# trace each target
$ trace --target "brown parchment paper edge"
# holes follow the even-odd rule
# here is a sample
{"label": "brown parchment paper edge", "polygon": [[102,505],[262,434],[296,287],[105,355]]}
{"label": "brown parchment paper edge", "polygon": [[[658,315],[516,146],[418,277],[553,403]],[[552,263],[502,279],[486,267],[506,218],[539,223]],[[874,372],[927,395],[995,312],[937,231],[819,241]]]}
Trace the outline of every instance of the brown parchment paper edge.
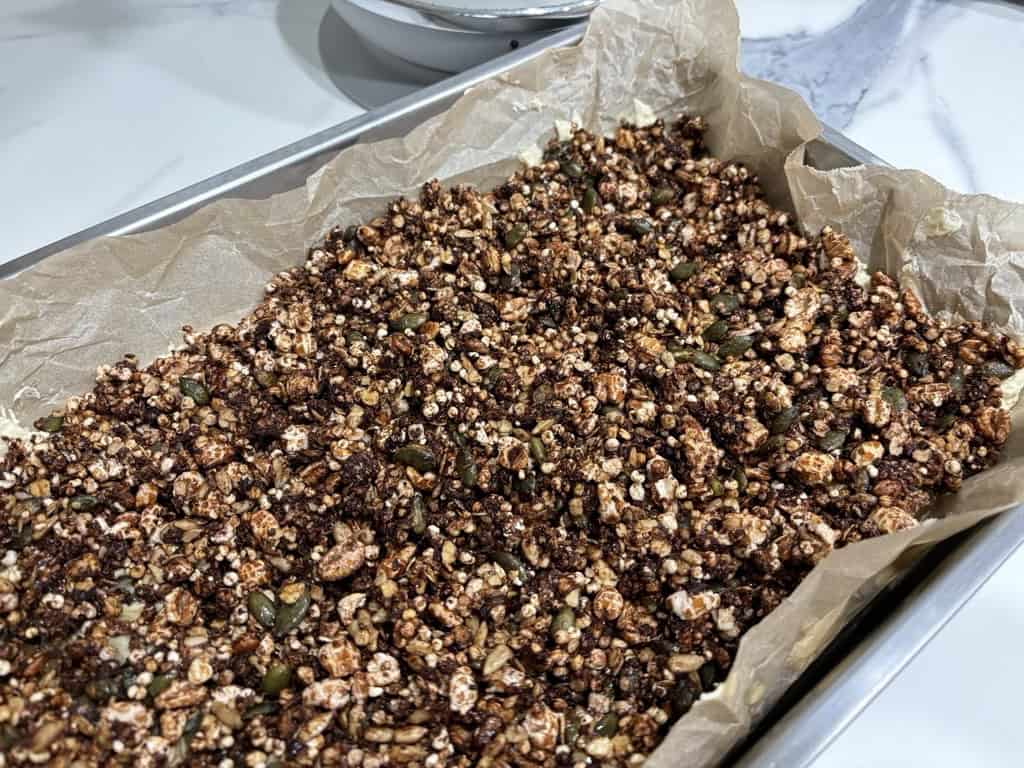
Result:
{"label": "brown parchment paper edge", "polygon": [[[329,227],[376,215],[387,198],[414,192],[428,178],[488,185],[498,182],[517,166],[516,154],[549,138],[554,120],[576,120],[588,128],[609,131],[623,117],[637,116],[637,99],[667,118],[684,111],[708,116],[710,144],[719,156],[741,159],[758,171],[774,202],[790,205],[810,231],[829,223],[850,235],[858,254],[870,267],[886,269],[914,286],[930,308],[987,320],[1020,338],[1022,328],[1024,208],[983,196],[958,195],[921,173],[869,167],[822,173],[801,166],[802,144],[818,134],[819,125],[802,99],[784,88],[741,76],[737,70],[739,27],[733,4],[709,0],[611,0],[595,14],[585,42],[575,48],[553,51],[467,93],[456,105],[403,138],[350,148],[310,178],[304,188],[261,201],[220,201],[167,228],[139,235],[98,240],[72,248],[0,284],[0,399],[24,423],[89,386],[95,367],[132,350],[146,361],[176,342],[181,324],[203,327],[236,319],[255,303],[269,275],[297,263]],[[846,622],[884,585],[900,555],[909,547],[942,539],[1024,499],[1023,446],[1018,432],[1010,442],[1003,465],[966,483],[961,493],[942,502],[936,520],[913,530],[853,545],[827,557],[777,610],[745,635],[730,678],[677,723],[647,764],[654,766],[704,766],[718,763]]]}

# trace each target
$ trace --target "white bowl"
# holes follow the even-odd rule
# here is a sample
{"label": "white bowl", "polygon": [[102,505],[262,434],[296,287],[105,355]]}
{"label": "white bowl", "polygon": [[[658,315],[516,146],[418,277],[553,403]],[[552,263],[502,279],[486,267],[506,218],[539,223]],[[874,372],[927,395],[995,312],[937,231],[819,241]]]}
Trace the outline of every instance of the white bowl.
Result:
{"label": "white bowl", "polygon": [[549,28],[571,21],[578,21],[589,15],[599,4],[601,0],[476,0],[471,3],[458,0],[390,0],[395,3],[419,10],[432,16],[463,27],[489,31],[519,31]]}
{"label": "white bowl", "polygon": [[370,45],[414,64],[449,73],[459,72],[538,39],[544,35],[546,30],[523,32],[488,32],[458,27],[413,9],[381,0],[332,0],[333,9]]}
{"label": "white bowl", "polygon": [[489,33],[457,27],[419,11],[381,0],[332,0],[333,8],[357,34],[373,46],[420,66],[447,73],[461,72],[509,51],[543,37],[546,31]]}

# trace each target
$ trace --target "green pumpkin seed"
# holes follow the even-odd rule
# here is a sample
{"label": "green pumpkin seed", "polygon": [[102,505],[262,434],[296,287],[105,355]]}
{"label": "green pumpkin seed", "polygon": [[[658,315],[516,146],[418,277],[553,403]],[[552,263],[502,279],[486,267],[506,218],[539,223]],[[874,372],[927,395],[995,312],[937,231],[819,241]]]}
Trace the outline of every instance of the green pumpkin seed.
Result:
{"label": "green pumpkin seed", "polygon": [[475,487],[478,478],[479,470],[473,452],[467,448],[459,449],[456,457],[455,468],[458,477],[463,486],[467,488]]}
{"label": "green pumpkin seed", "polygon": [[962,392],[966,376],[964,368],[960,363],[957,363],[951,373],[947,382],[954,394],[959,394]]}
{"label": "green pumpkin seed", "polygon": [[582,167],[577,163],[573,161],[563,161],[560,165],[560,171],[570,178],[575,179],[579,179],[583,177],[584,171]]}
{"label": "green pumpkin seed", "polygon": [[773,419],[770,425],[770,430],[772,434],[779,435],[787,432],[799,416],[799,408],[796,406],[791,406],[779,412]]}
{"label": "green pumpkin seed", "polygon": [[712,323],[705,328],[702,333],[702,337],[707,341],[716,343],[724,341],[728,337],[730,329],[728,321],[721,319]]}
{"label": "green pumpkin seed", "polygon": [[581,726],[581,719],[578,711],[574,710],[566,719],[564,733],[564,743],[569,746],[572,746],[579,734]]}
{"label": "green pumpkin seed", "polygon": [[884,387],[881,392],[882,399],[891,405],[894,411],[901,412],[907,409],[908,405],[904,392],[900,388],[894,387]]}
{"label": "green pumpkin seed", "polygon": [[499,551],[494,554],[494,559],[509,575],[518,576],[519,580],[525,583],[528,576],[528,572],[523,562],[515,555],[506,551]]}
{"label": "green pumpkin seed", "polygon": [[949,413],[941,416],[935,421],[935,429],[938,431],[943,432],[952,427],[955,422],[957,417],[956,414]]}
{"label": "green pumpkin seed", "polygon": [[269,695],[277,695],[286,688],[288,687],[291,681],[292,671],[288,665],[280,662],[275,662],[270,665],[262,680],[261,686],[263,691]]}
{"label": "green pumpkin seed", "polygon": [[268,389],[277,385],[278,383],[278,377],[272,372],[264,370],[257,370],[254,375],[255,380],[259,386],[265,389]]}
{"label": "green pumpkin seed", "polygon": [[120,686],[120,690],[124,690],[126,691],[134,685],[138,676],[133,669],[129,667],[122,672],[119,677],[115,679],[115,683]]}
{"label": "green pumpkin seed", "polygon": [[786,445],[787,439],[782,433],[770,436],[763,445],[758,449],[758,453],[762,455],[767,455],[783,449]]}
{"label": "green pumpkin seed", "polygon": [[308,611],[311,603],[309,589],[305,587],[299,597],[292,604],[284,603],[277,608],[274,625],[274,635],[283,636],[295,628],[301,623]]}
{"label": "green pumpkin seed", "polygon": [[57,433],[62,429],[64,422],[63,416],[55,415],[51,415],[41,419],[39,423],[39,430],[49,433]]}
{"label": "green pumpkin seed", "polygon": [[847,436],[846,432],[838,430],[831,430],[821,437],[818,443],[819,447],[822,451],[829,452],[841,448],[845,443]]}
{"label": "green pumpkin seed", "polygon": [[428,317],[425,313],[419,312],[410,312],[390,321],[390,326],[393,331],[399,332],[403,332],[407,330],[416,330],[428,321]]}
{"label": "green pumpkin seed", "polygon": [[196,406],[204,406],[210,403],[210,394],[207,388],[201,382],[194,378],[183,376],[179,378],[179,388],[183,396],[190,397]]}
{"label": "green pumpkin seed", "polygon": [[267,701],[265,702],[258,703],[247,708],[242,716],[246,719],[249,719],[260,716],[274,713],[277,709],[277,704]]}
{"label": "green pumpkin seed", "polygon": [[522,284],[521,277],[521,270],[518,265],[514,264],[509,266],[507,273],[502,273],[499,278],[499,285],[503,291],[513,291],[519,288]]}
{"label": "green pumpkin seed", "polygon": [[717,666],[712,662],[707,662],[697,671],[701,682],[702,688],[706,691],[711,690],[715,683],[717,675]]}
{"label": "green pumpkin seed", "polygon": [[483,374],[483,384],[488,389],[493,389],[501,375],[502,371],[499,365],[495,364],[488,368],[486,370]]}
{"label": "green pumpkin seed", "polygon": [[709,371],[718,371],[721,367],[721,362],[719,358],[714,355],[699,350],[695,350],[692,354],[692,360],[693,364],[702,369]]}
{"label": "green pumpkin seed", "polygon": [[[857,470],[854,478],[853,487],[858,493],[865,494],[870,487],[872,480],[868,471],[864,468]],[[869,505],[872,507],[877,503],[877,498],[867,493],[867,497],[872,500]]]}
{"label": "green pumpkin seed", "polygon": [[85,689],[86,696],[93,701],[99,703],[105,702],[119,694],[119,685],[117,681],[109,678],[97,678],[86,684]]}
{"label": "green pumpkin seed", "polygon": [[619,407],[608,405],[602,407],[598,412],[611,423],[620,424],[625,420],[625,414]]}
{"label": "green pumpkin seed", "polygon": [[748,479],[745,472],[741,466],[735,470],[733,477],[737,484],[737,489],[740,494],[743,494],[746,490],[748,486]]}
{"label": "green pumpkin seed", "polygon": [[609,712],[597,721],[593,728],[594,732],[596,736],[613,737],[617,732],[619,724],[619,718],[617,714],[613,712]]}
{"label": "green pumpkin seed", "polygon": [[169,688],[173,682],[173,677],[169,675],[155,675],[147,687],[147,695],[152,699],[154,699]]}
{"label": "green pumpkin seed", "polygon": [[905,368],[914,376],[918,378],[926,376],[929,371],[928,359],[925,353],[914,350],[906,350],[903,354],[903,363]]}
{"label": "green pumpkin seed", "polygon": [[741,335],[735,336],[723,343],[718,350],[718,355],[723,358],[740,357],[753,347],[753,337],[748,335]]}
{"label": "green pumpkin seed", "polygon": [[510,250],[516,248],[526,237],[528,233],[528,228],[526,224],[522,223],[517,223],[510,228],[506,233],[504,237],[505,246]]}
{"label": "green pumpkin seed", "polygon": [[712,298],[709,302],[714,310],[721,314],[727,315],[736,311],[739,306],[739,300],[735,295],[728,293],[719,293]]}
{"label": "green pumpkin seed", "polygon": [[692,361],[696,350],[692,348],[682,347],[671,352],[673,359],[677,362],[688,362]]}
{"label": "green pumpkin seed", "polygon": [[672,268],[669,273],[669,280],[675,283],[681,282],[689,279],[694,276],[697,270],[697,264],[693,262],[679,261]]}
{"label": "green pumpkin seed", "polygon": [[674,188],[667,186],[655,188],[651,194],[651,201],[654,205],[659,206],[666,205],[674,200],[676,194]]}
{"label": "green pumpkin seed", "polygon": [[571,606],[563,606],[554,617],[550,626],[551,637],[555,638],[560,633],[568,632],[575,628],[575,613]]}
{"label": "green pumpkin seed", "polygon": [[518,494],[529,497],[533,496],[536,490],[536,474],[533,472],[528,472],[522,477],[514,477],[512,484],[513,490]]}
{"label": "green pumpkin seed", "polygon": [[247,601],[248,612],[259,624],[268,629],[275,626],[277,609],[273,601],[260,591],[256,590],[249,594]]}
{"label": "green pumpkin seed", "polygon": [[1015,373],[1015,369],[1011,366],[1000,360],[988,360],[982,366],[982,371],[985,376],[995,377],[1001,379],[1007,379]]}
{"label": "green pumpkin seed", "polygon": [[462,448],[466,448],[468,444],[467,437],[455,427],[451,427],[448,431],[450,437],[457,447]]}
{"label": "green pumpkin seed", "polygon": [[652,232],[653,230],[653,225],[649,220],[642,218],[634,218],[630,220],[629,227],[630,231],[637,237],[642,237]]}
{"label": "green pumpkin seed", "polygon": [[593,211],[598,206],[598,195],[596,189],[592,186],[588,186],[583,193],[582,206],[584,212],[589,213]]}
{"label": "green pumpkin seed", "polygon": [[365,343],[368,341],[368,337],[360,331],[356,330],[351,330],[346,332],[345,337],[347,344],[361,343]]}
{"label": "green pumpkin seed", "polygon": [[240,728],[243,723],[241,716],[234,707],[219,701],[215,701],[211,706],[211,713],[222,723],[232,729]]}
{"label": "green pumpkin seed", "polygon": [[0,752],[4,753],[19,742],[23,738],[23,734],[10,724],[5,723],[0,725]]}
{"label": "green pumpkin seed", "polygon": [[792,274],[790,282],[792,286],[798,289],[803,287],[805,285],[806,277],[803,273],[797,272]]}
{"label": "green pumpkin seed", "polygon": [[536,386],[531,394],[531,399],[534,404],[540,405],[548,401],[553,395],[553,388],[549,383],[545,382]]}
{"label": "green pumpkin seed", "polygon": [[672,355],[676,362],[688,362],[693,359],[694,348],[686,346],[677,340],[673,339],[666,344],[666,348]]}
{"label": "green pumpkin seed", "polygon": [[198,710],[190,716],[184,725],[181,738],[188,742],[193,738],[198,731],[202,720],[203,714],[201,710]]}
{"label": "green pumpkin seed", "polygon": [[79,511],[87,511],[93,508],[99,504],[99,500],[95,497],[90,495],[79,495],[72,498],[69,505],[72,510]]}
{"label": "green pumpkin seed", "polygon": [[529,452],[534,461],[540,464],[544,463],[546,461],[547,457],[546,449],[542,440],[540,437],[534,436],[529,440]]}
{"label": "green pumpkin seed", "polygon": [[676,685],[671,694],[670,699],[673,715],[677,718],[682,716],[688,712],[694,703],[696,699],[694,692],[687,681],[682,681]]}
{"label": "green pumpkin seed", "polygon": [[710,486],[713,496],[718,497],[722,496],[724,493],[724,486],[722,482],[717,478],[712,478],[710,482]]}
{"label": "green pumpkin seed", "polygon": [[423,534],[426,528],[426,505],[424,499],[420,494],[416,494],[412,499],[411,508],[411,528],[414,533],[418,535]]}
{"label": "green pumpkin seed", "polygon": [[403,465],[412,467],[421,473],[427,473],[436,471],[438,464],[436,457],[432,451],[425,446],[410,443],[395,451],[394,456],[395,461]]}

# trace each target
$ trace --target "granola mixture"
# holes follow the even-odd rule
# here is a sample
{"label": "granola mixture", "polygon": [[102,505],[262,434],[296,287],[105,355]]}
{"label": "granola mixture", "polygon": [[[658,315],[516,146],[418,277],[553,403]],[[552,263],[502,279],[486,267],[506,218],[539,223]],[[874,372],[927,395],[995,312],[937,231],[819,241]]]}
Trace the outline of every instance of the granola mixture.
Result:
{"label": "granola mixture", "polygon": [[624,766],[641,764],[676,718],[726,677],[741,634],[772,610],[831,548],[914,525],[933,499],[995,462],[1010,430],[999,382],[1024,364],[1022,347],[978,324],[944,325],[926,314],[915,296],[881,273],[862,288],[851,246],[837,231],[810,237],[761,198],[757,180],[745,167],[708,156],[700,117],[670,126],[624,127],[607,140],[581,131],[491,193],[426,183],[419,200],[394,201],[384,217],[332,234],[301,266],[274,277],[261,304],[238,324],[185,332],[186,346],[142,369],[131,355],[98,371],[96,388],[35,425],[48,439],[10,442],[0,465],[0,765],[277,766]]}

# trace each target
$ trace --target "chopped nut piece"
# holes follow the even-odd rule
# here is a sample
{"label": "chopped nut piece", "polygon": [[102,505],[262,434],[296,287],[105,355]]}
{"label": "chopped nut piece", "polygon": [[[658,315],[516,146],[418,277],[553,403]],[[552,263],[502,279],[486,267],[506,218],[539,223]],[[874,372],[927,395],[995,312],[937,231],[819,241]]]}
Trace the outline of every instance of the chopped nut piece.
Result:
{"label": "chopped nut piece", "polygon": [[668,601],[669,606],[674,614],[682,619],[690,621],[701,617],[717,607],[720,602],[720,596],[713,592],[703,592],[693,595],[684,590],[680,590],[669,596]]}
{"label": "chopped nut piece", "polygon": [[154,703],[158,709],[179,709],[194,706],[205,700],[207,693],[204,688],[182,681],[174,682],[164,691],[155,698]]}
{"label": "chopped nut piece", "polygon": [[167,619],[170,623],[183,626],[187,626],[195,620],[198,610],[199,604],[188,590],[178,586],[168,594],[165,600],[165,608]]}
{"label": "chopped nut piece", "polygon": [[827,454],[812,451],[801,454],[796,460],[793,465],[794,470],[801,481],[810,485],[819,485],[831,482],[832,478],[832,471],[836,460]]}
{"label": "chopped nut piece", "polygon": [[319,577],[325,581],[339,581],[351,575],[361,568],[365,562],[365,551],[363,545],[357,541],[351,541],[337,545],[327,552],[320,561],[317,569]]}
{"label": "chopped nut piece", "polygon": [[350,699],[350,685],[346,680],[330,679],[315,682],[306,687],[303,693],[303,704],[333,710],[339,709],[347,704]]}
{"label": "chopped nut piece", "polygon": [[594,383],[594,392],[600,402],[608,402],[618,404],[622,403],[626,394],[627,384],[625,379],[621,374],[613,373],[604,373],[596,376]]}
{"label": "chopped nut piece", "polygon": [[692,473],[695,478],[702,478],[715,469],[718,463],[718,450],[707,432],[696,420],[689,416],[684,416],[682,423],[683,429],[682,438],[683,447]]}
{"label": "chopped nut piece", "polygon": [[1009,437],[1010,425],[1009,414],[1000,409],[992,407],[985,407],[978,412],[977,419],[978,430],[983,436],[997,444],[1004,444]]}
{"label": "chopped nut piece", "polygon": [[870,465],[877,461],[884,455],[885,451],[884,446],[878,441],[872,441],[864,442],[855,447],[851,453],[851,458],[857,465],[862,467]]}
{"label": "chopped nut piece", "polygon": [[917,526],[918,522],[915,518],[900,507],[892,506],[880,507],[868,518],[877,525],[879,529],[886,533],[890,533]]}

